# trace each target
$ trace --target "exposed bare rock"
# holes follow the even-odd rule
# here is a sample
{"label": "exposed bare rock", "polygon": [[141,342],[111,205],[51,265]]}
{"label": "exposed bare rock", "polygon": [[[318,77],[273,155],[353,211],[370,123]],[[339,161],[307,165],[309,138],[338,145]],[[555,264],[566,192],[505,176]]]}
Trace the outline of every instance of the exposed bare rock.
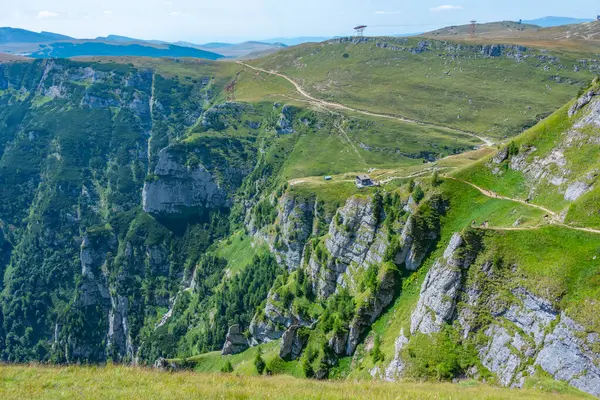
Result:
{"label": "exposed bare rock", "polygon": [[[329,231],[324,243],[328,253],[327,260],[319,260],[314,253],[309,262],[309,270],[317,295],[321,298],[325,298],[334,293],[338,285],[343,286],[353,282],[350,266],[354,268],[366,268],[372,264],[378,264],[382,262],[385,251],[389,245],[386,237],[379,229],[373,210],[372,198],[365,198],[353,197],[348,200],[344,206],[337,213],[329,227]],[[342,276],[348,271],[346,278]]]}
{"label": "exposed bare rock", "polygon": [[264,311],[255,314],[250,324],[249,330],[253,339],[258,343],[264,343],[279,339],[287,329],[294,325],[305,327],[311,326],[315,321],[306,320],[300,315],[295,314],[291,309],[282,306],[282,302],[277,293],[272,291],[269,295],[267,301]]}
{"label": "exposed bare rock", "polygon": [[598,333],[587,334],[584,328],[562,313],[560,322],[551,333],[546,336],[543,347],[536,358],[535,364],[542,368],[556,379],[568,382],[571,386],[596,396],[600,396],[600,369],[598,365],[600,361],[600,355],[592,350],[591,346],[600,343]]}
{"label": "exposed bare rock", "polygon": [[498,151],[492,158],[492,162],[495,164],[500,164],[506,160],[508,159],[508,147],[504,147]]}
{"label": "exposed bare rock", "polygon": [[112,306],[108,316],[109,326],[107,338],[107,349],[110,354],[117,354],[119,359],[128,356],[133,359],[135,352],[131,341],[129,321],[129,302],[127,298],[118,295],[111,298]]}
{"label": "exposed bare rock", "polygon": [[459,256],[457,250],[465,243],[460,234],[455,233],[452,237],[448,246],[444,252],[443,257],[437,260],[428,273],[422,286],[417,306],[411,317],[411,334],[418,332],[428,334],[441,331],[443,324],[451,322],[454,316],[463,274],[463,269],[469,267],[472,259]]}
{"label": "exposed bare rock", "polygon": [[486,329],[485,333],[490,339],[487,345],[480,349],[479,353],[483,365],[496,374],[503,385],[510,385],[515,378],[516,374],[527,359],[534,356],[537,348],[543,343],[546,329],[557,316],[556,312],[548,302],[524,290],[520,289],[514,292],[520,302],[512,305],[506,310],[493,315],[499,323],[495,323]]}
{"label": "exposed bare rock", "polygon": [[350,328],[346,348],[346,355],[352,355],[354,352],[362,336],[366,331],[375,321],[386,307],[393,301],[398,281],[398,273],[394,270],[386,270],[383,274],[380,280],[377,291],[373,295],[366,299],[363,304],[358,305],[358,309],[354,318],[350,324]]}
{"label": "exposed bare rock", "polygon": [[276,129],[279,134],[290,134],[295,133],[293,126],[293,107],[288,105],[284,105],[281,112],[280,117],[277,123]]}
{"label": "exposed bare rock", "polygon": [[80,251],[80,255],[82,270],[82,281],[78,298],[75,304],[78,307],[86,307],[91,305],[110,306],[110,296],[107,279],[103,271],[105,265],[108,252],[114,250],[116,246],[116,239],[110,231],[103,235],[84,235]]}
{"label": "exposed bare rock", "polygon": [[285,360],[295,360],[299,358],[308,340],[308,335],[303,334],[301,326],[297,325],[292,325],[283,333],[279,356]]}
{"label": "exposed bare rock", "polygon": [[385,380],[390,381],[395,381],[401,377],[403,372],[406,367],[404,362],[401,357],[402,349],[408,344],[409,340],[405,335],[403,328],[395,342],[395,353],[394,358],[387,367],[385,371]]}
{"label": "exposed bare rock", "polygon": [[224,355],[228,355],[237,354],[246,350],[249,346],[248,340],[244,335],[239,325],[232,325],[229,329],[227,334],[223,348],[221,354]]}
{"label": "exposed bare rock", "polygon": [[158,215],[181,214],[198,209],[206,209],[223,207],[228,205],[227,194],[214,179],[212,175],[202,165],[186,166],[168,147],[160,151],[158,161],[154,171],[155,179],[145,183],[143,191],[143,207],[146,212]]}
{"label": "exposed bare rock", "polygon": [[594,96],[598,95],[597,94],[594,90],[590,90],[577,100],[577,101],[569,110],[568,114],[570,118],[574,116],[577,112],[590,103]]}
{"label": "exposed bare rock", "polygon": [[334,332],[334,333],[329,340],[328,344],[335,354],[340,356],[345,355],[346,351],[346,347],[348,340],[349,334],[347,330],[344,330],[339,332]]}
{"label": "exposed bare rock", "polygon": [[565,200],[574,201],[590,190],[590,186],[583,182],[576,182],[570,185],[569,185],[566,191],[564,196]]}
{"label": "exposed bare rock", "polygon": [[304,253],[304,251],[307,240],[311,234],[313,227],[315,205],[314,198],[308,198],[298,197],[288,192],[281,197],[278,204],[278,210],[277,225],[280,231],[275,236],[271,235],[266,235],[266,240],[279,263],[285,265],[289,271],[293,271],[300,267]]}

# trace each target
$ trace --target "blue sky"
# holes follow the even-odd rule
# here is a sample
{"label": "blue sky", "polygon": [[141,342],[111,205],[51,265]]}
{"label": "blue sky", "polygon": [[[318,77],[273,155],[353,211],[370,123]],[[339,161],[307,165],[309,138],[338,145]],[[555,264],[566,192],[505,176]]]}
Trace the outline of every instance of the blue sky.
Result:
{"label": "blue sky", "polygon": [[294,0],[107,0],[101,1],[71,0],[0,0],[0,26],[11,26],[37,31],[46,30],[78,37],[92,37],[116,34],[147,39],[180,40],[203,42],[219,40],[238,41],[276,37],[349,35],[356,24],[370,25],[366,34],[375,35],[421,32],[452,24],[462,24],[474,19],[484,22],[503,20],[531,19],[551,15],[591,18],[600,13],[600,2],[596,0],[506,0],[500,1],[466,0]]}

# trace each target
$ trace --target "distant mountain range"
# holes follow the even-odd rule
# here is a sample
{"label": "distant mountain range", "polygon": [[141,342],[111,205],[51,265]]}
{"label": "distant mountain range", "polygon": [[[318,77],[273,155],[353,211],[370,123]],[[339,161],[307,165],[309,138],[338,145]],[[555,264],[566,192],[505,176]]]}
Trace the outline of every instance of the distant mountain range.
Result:
{"label": "distant mountain range", "polygon": [[[215,60],[222,58],[258,57],[275,52],[283,48],[311,42],[320,42],[334,38],[321,36],[283,37],[272,38],[259,41],[249,41],[241,43],[211,42],[202,45],[184,41],[170,42],[159,40],[147,40],[118,35],[111,35],[89,39],[79,39],[60,34],[43,31],[39,33],[17,28],[0,27],[0,53],[29,56],[35,58],[65,58],[81,56],[129,56],[152,57],[191,57]],[[593,19],[583,19],[564,17],[549,16],[537,19],[523,20],[520,25],[509,21],[478,25],[478,34],[491,36],[519,31],[583,23],[593,21]],[[432,37],[455,37],[467,34],[471,28],[467,26],[454,26],[423,34]],[[394,36],[413,36],[419,34],[399,34]]]}
{"label": "distant mountain range", "polygon": [[542,18],[530,20],[523,20],[522,23],[527,24],[536,25],[542,27],[551,27],[567,25],[576,24],[595,21],[592,19],[582,19],[566,17],[547,16]]}
{"label": "distant mountain range", "polygon": [[283,44],[287,46],[293,46],[305,43],[316,42],[321,42],[334,38],[332,37],[293,37],[291,38],[279,37],[277,38],[273,38],[262,40],[260,41],[264,43],[274,44],[278,43]]}
{"label": "distant mountain range", "polygon": [[61,40],[74,40],[71,37],[59,34],[43,31],[39,33],[34,32],[22,29],[6,27],[2,27],[0,30],[0,44],[15,42],[27,43],[42,42]]}
{"label": "distant mountain range", "polygon": [[67,36],[49,32],[43,32],[39,33],[17,28],[4,27],[0,29],[0,52],[15,55],[23,55],[34,58],[66,58],[82,56],[128,56],[151,57],[187,57],[202,58],[214,60],[226,57],[242,57],[248,54],[267,54],[279,50],[287,45],[275,42],[271,43],[252,41],[241,43],[222,43],[216,42],[204,44],[197,44],[181,41],[173,43],[159,40],[147,40],[117,35],[111,35],[89,39],[78,39]]}

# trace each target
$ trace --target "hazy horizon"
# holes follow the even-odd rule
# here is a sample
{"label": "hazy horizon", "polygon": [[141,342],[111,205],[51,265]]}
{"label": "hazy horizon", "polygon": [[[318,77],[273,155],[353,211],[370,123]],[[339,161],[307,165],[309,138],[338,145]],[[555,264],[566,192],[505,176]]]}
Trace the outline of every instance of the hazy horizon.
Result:
{"label": "hazy horizon", "polygon": [[132,0],[126,1],[108,0],[100,4],[88,4],[71,0],[25,0],[5,6],[0,19],[0,26],[7,26],[35,31],[50,31],[78,38],[93,38],[112,34],[148,40],[203,42],[241,42],[249,40],[263,40],[280,37],[327,37],[349,35],[356,24],[364,24],[369,26],[366,33],[370,35],[386,35],[422,32],[450,25],[467,24],[472,18],[482,22],[539,18],[551,15],[579,18],[593,18],[600,13],[600,6],[595,1],[583,0],[567,3],[556,1],[527,1],[505,0],[499,8],[480,1],[472,0],[411,1],[371,0],[333,0],[327,1],[308,0],[294,4],[285,4],[272,0],[223,0],[215,4],[199,5],[190,0]]}

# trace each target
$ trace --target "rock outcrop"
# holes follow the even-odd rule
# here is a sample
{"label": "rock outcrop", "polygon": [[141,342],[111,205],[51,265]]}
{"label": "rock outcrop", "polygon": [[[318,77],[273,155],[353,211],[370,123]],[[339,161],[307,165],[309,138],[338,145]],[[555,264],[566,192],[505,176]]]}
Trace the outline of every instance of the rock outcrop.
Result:
{"label": "rock outcrop", "polygon": [[405,336],[403,328],[395,342],[395,354],[393,359],[388,366],[385,371],[385,379],[388,381],[394,381],[400,378],[406,366],[401,356],[402,351],[404,347],[409,343],[409,339]]}
{"label": "rock outcrop", "polygon": [[106,269],[107,253],[116,249],[116,239],[111,232],[106,232],[102,235],[91,235],[87,234],[83,238],[80,252],[82,281],[78,298],[75,304],[76,307],[99,306],[106,307],[110,305],[110,295],[108,287],[107,277],[105,274]]}
{"label": "rock outcrop", "polygon": [[250,346],[246,337],[243,333],[239,325],[232,325],[229,329],[227,334],[223,348],[221,354],[224,355],[228,355],[237,354],[245,350]]}
{"label": "rock outcrop", "polygon": [[112,306],[108,317],[109,325],[107,337],[107,349],[109,353],[117,355],[117,359],[121,359],[126,356],[133,360],[135,352],[132,342],[129,323],[129,300],[125,297],[117,295],[117,296],[111,298],[112,302]]}
{"label": "rock outcrop", "polygon": [[180,156],[169,148],[165,148],[159,152],[159,158],[154,171],[154,178],[144,184],[143,193],[143,209],[148,213],[161,216],[166,215],[182,215],[200,210],[224,207],[229,204],[226,193],[215,180],[213,176],[202,165],[186,166]]}
{"label": "rock outcrop", "polygon": [[303,334],[301,325],[292,325],[283,333],[279,354],[282,359],[287,360],[295,360],[299,358],[303,350],[306,345],[308,339],[308,335]]}
{"label": "rock outcrop", "polygon": [[600,144],[600,136],[597,131],[600,126],[600,91],[594,89],[587,92],[577,100],[567,112],[572,125],[556,138],[556,143],[550,150],[544,149],[539,149],[534,145],[525,143],[509,152],[506,146],[493,156],[488,165],[492,173],[496,175],[503,175],[505,170],[499,165],[505,163],[511,169],[522,173],[529,191],[526,195],[532,200],[542,193],[551,190],[563,197],[566,202],[573,202],[594,189],[599,173],[595,168],[573,168],[573,154],[585,146]]}
{"label": "rock outcrop", "polygon": [[397,271],[391,269],[383,272],[378,285],[377,291],[367,298],[363,304],[358,305],[358,309],[354,318],[350,324],[350,328],[345,351],[345,355],[352,355],[356,349],[362,336],[381,314],[386,307],[391,304],[394,298],[399,279]]}
{"label": "rock outcrop", "polygon": [[539,352],[534,365],[538,365],[556,379],[561,380],[578,389],[596,396],[600,396],[600,369],[598,365],[600,361],[600,355],[591,348],[600,342],[599,334],[595,333],[587,333],[584,328],[565,315],[561,314],[560,321],[552,331],[545,337],[543,347]]}
{"label": "rock outcrop", "polygon": [[284,105],[281,112],[279,119],[276,126],[276,131],[280,134],[291,134],[295,132],[293,125],[293,119],[294,113],[293,107],[288,105]]}
{"label": "rock outcrop", "polygon": [[389,244],[385,235],[377,224],[377,220],[374,214],[373,202],[372,198],[363,198],[353,197],[348,200],[344,206],[337,213],[330,225],[328,234],[324,241],[324,246],[328,254],[326,259],[320,259],[318,254],[313,254],[309,262],[309,271],[317,297],[326,298],[335,292],[338,286],[354,285],[353,270],[360,269],[365,269],[374,264],[381,264],[386,250]]}
{"label": "rock outcrop", "polygon": [[[517,285],[507,294],[483,288],[498,279],[495,263],[488,260],[477,260],[482,249],[476,239],[470,238],[470,244],[461,234],[454,234],[443,255],[432,266],[423,283],[417,305],[411,316],[411,335],[420,334],[431,335],[441,331],[444,325],[454,324],[462,332],[463,340],[474,342],[482,365],[497,376],[498,382],[505,386],[522,387],[527,376],[533,375],[537,366],[555,378],[593,395],[600,396],[600,355],[595,350],[600,342],[600,336],[596,333],[588,334],[585,329],[563,313],[562,314],[548,301]],[[396,342],[396,355],[386,369],[385,379],[394,380],[401,376],[406,366],[401,354],[404,347],[411,340],[402,331]],[[487,315],[482,319],[477,318],[482,315]]]}
{"label": "rock outcrop", "polygon": [[271,251],[276,257],[278,262],[283,265],[291,272],[299,268],[302,262],[307,241],[312,232],[315,214],[315,203],[314,198],[310,197],[309,198],[296,196],[289,192],[285,192],[278,202],[278,215],[275,223],[278,228],[276,232],[268,232],[258,231],[257,235],[264,238],[269,245]]}
{"label": "rock outcrop", "polygon": [[448,246],[444,252],[443,257],[437,260],[428,273],[422,286],[417,306],[411,317],[411,334],[420,333],[429,334],[439,332],[443,324],[451,322],[455,314],[456,304],[461,288],[464,269],[469,267],[474,258],[472,254],[464,258],[458,255],[458,250],[465,243],[460,234],[455,233],[452,237]]}
{"label": "rock outcrop", "polygon": [[283,306],[282,301],[277,293],[271,291],[268,296],[266,305],[264,310],[260,313],[255,314],[250,324],[249,330],[253,339],[258,343],[264,343],[279,339],[288,328],[295,325],[305,327],[311,326],[315,321],[310,320],[306,320],[288,307]]}

